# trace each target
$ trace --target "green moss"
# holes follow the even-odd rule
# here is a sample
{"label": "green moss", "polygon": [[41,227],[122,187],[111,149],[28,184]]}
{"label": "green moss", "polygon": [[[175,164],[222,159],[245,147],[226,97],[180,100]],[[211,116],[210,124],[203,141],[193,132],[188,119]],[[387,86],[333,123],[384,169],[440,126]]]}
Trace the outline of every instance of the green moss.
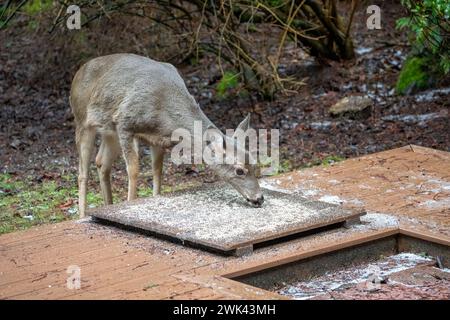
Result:
{"label": "green moss", "polygon": [[339,162],[345,160],[345,158],[337,155],[330,155],[332,156],[328,156],[321,161],[321,165],[326,166]]}
{"label": "green moss", "polygon": [[[295,169],[302,169],[309,168],[317,166],[328,166],[341,161],[345,160],[345,158],[338,155],[331,155],[321,159],[313,159],[312,161],[305,164],[299,167],[295,167],[289,160],[282,160],[278,166],[277,171],[271,175],[274,176],[288,172],[289,172]],[[269,157],[265,159],[260,159],[258,164],[260,168],[269,168],[271,164],[271,160]]]}
{"label": "green moss", "polygon": [[401,94],[405,94],[409,91],[413,89],[424,89],[429,87],[430,81],[430,76],[427,70],[427,66],[428,60],[424,58],[418,57],[412,57],[407,60],[403,66],[401,71],[396,85],[396,89],[397,93]]}
{"label": "green moss", "polygon": [[281,161],[278,167],[277,174],[280,174],[288,172],[292,170],[292,163],[288,160],[286,159]]}
{"label": "green moss", "polygon": [[309,168],[322,165],[323,166],[328,166],[335,163],[345,160],[345,158],[337,155],[331,155],[321,159],[315,159],[301,167],[304,168]]}

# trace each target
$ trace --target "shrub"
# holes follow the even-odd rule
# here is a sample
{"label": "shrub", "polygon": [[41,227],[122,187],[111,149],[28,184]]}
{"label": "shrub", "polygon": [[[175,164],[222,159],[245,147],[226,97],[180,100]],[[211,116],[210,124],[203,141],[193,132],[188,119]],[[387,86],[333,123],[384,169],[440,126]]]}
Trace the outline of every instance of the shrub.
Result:
{"label": "shrub", "polygon": [[223,74],[222,78],[218,84],[216,88],[218,96],[221,97],[225,97],[228,91],[228,90],[236,88],[238,85],[239,73],[235,73],[228,71]]}
{"label": "shrub", "polygon": [[413,33],[412,42],[415,55],[428,56],[432,61],[431,65],[435,66],[434,71],[444,74],[448,74],[450,70],[450,26],[449,22],[450,14],[450,0],[401,0],[402,4],[409,10],[409,16],[397,20],[397,28],[402,29],[407,28]]}
{"label": "shrub", "polygon": [[403,94],[407,94],[416,89],[424,89],[430,86],[432,80],[427,69],[428,59],[420,57],[410,57],[405,63],[400,74],[396,85],[396,89],[397,93]]}

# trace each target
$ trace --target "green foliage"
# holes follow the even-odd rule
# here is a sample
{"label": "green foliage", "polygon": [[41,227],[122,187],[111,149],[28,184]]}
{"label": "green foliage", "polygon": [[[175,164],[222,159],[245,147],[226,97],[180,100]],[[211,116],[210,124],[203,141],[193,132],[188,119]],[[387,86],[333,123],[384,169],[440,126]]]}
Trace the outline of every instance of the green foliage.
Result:
{"label": "green foliage", "polygon": [[[315,159],[299,168],[309,168],[317,166],[328,166],[341,161],[345,160],[345,158],[337,155],[331,155],[321,159]],[[277,171],[274,175],[282,174],[291,171],[295,169],[294,165],[288,160],[282,160],[278,166]],[[265,159],[260,159],[258,164],[260,168],[269,168],[271,165],[271,160],[269,156]]]}
{"label": "green foliage", "polygon": [[49,222],[57,222],[67,219],[61,210],[54,210],[69,199],[75,197],[76,193],[76,189],[69,189],[61,188],[53,181],[44,181],[39,188],[30,186],[29,181],[15,181],[9,174],[0,174],[0,234],[23,229],[39,224]]}
{"label": "green foliage", "polygon": [[20,7],[11,2],[6,1],[0,8],[0,28],[2,28],[6,27],[11,16],[15,15],[14,14]]}
{"label": "green foliage", "polygon": [[292,163],[288,160],[287,159],[282,161],[281,160],[278,170],[279,173],[283,173],[288,172],[292,170]]}
{"label": "green foliage", "polygon": [[0,25],[3,25],[4,22],[6,22],[6,18],[8,15],[8,10],[5,4],[4,6],[0,7]]}
{"label": "green foliage", "polygon": [[397,93],[401,94],[405,94],[409,91],[414,88],[419,89],[424,89],[430,86],[430,76],[428,71],[427,73],[427,67],[429,63],[428,59],[420,57],[412,57],[407,60],[404,64],[397,81],[396,88]]}
{"label": "green foliage", "polygon": [[[76,173],[64,171],[57,174],[58,168],[47,167],[50,178],[43,178],[41,181],[32,176],[21,178],[5,173],[0,173],[0,234],[26,229],[32,226],[69,220],[78,217],[77,210],[78,212],[77,200],[78,196],[77,177]],[[90,191],[87,195],[88,208],[97,207],[103,205],[103,200],[100,192]],[[195,182],[189,182],[185,183],[180,183],[172,187],[163,185],[162,189],[162,193],[168,193],[177,191],[196,186]],[[126,198],[127,189],[119,186],[113,193],[113,202],[116,203],[122,201]],[[148,185],[142,184],[138,186],[138,197],[147,197],[152,196],[153,190]],[[93,175],[92,185],[99,191],[99,183],[97,175]],[[95,189],[90,186],[89,189]]]}
{"label": "green foliage", "polygon": [[261,1],[271,7],[279,7],[284,6],[286,1],[284,0],[264,0],[266,1]]}
{"label": "green foliage", "polygon": [[29,16],[33,17],[33,20],[28,21],[28,27],[32,30],[38,29],[39,21],[34,20],[34,17],[39,15],[42,13],[47,11],[52,8],[53,4],[53,0],[29,0],[27,1],[6,1],[0,8],[0,28],[7,27],[11,19],[19,12]]}
{"label": "green foliage", "polygon": [[424,54],[431,57],[435,62],[438,71],[446,75],[450,70],[450,26],[449,22],[450,16],[450,0],[401,0],[402,4],[409,10],[409,16],[397,20],[397,28],[402,29],[407,28],[413,33],[413,46],[420,54]]}
{"label": "green foliage", "polygon": [[52,6],[53,0],[31,0],[33,1],[29,1],[24,5],[23,10],[26,13],[30,15],[35,15],[47,10]]}
{"label": "green foliage", "polygon": [[148,187],[139,187],[137,193],[138,197],[147,197],[152,196],[153,192],[152,188]]}
{"label": "green foliage", "polygon": [[341,161],[345,160],[345,158],[337,155],[326,156],[321,162],[320,165],[327,166]]}
{"label": "green foliage", "polygon": [[[278,165],[276,169],[271,176],[273,176],[291,171],[293,168],[292,164],[289,160],[285,159],[287,160],[282,160]],[[265,159],[260,159],[260,160],[258,164],[260,168],[268,168],[272,165],[270,156]]]}
{"label": "green foliage", "polygon": [[219,97],[225,97],[228,91],[237,87],[239,83],[238,78],[239,80],[239,73],[235,73],[228,71],[223,74],[222,78],[218,84],[216,88],[217,93]]}

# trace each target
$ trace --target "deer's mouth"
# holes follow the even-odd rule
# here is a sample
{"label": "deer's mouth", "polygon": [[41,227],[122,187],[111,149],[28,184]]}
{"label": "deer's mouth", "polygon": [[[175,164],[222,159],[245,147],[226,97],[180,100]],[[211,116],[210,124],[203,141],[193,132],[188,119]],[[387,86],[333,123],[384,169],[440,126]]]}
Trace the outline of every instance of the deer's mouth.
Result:
{"label": "deer's mouth", "polygon": [[264,202],[264,196],[262,196],[256,199],[257,200],[252,200],[247,198],[246,200],[252,204],[253,206],[257,207],[261,207]]}

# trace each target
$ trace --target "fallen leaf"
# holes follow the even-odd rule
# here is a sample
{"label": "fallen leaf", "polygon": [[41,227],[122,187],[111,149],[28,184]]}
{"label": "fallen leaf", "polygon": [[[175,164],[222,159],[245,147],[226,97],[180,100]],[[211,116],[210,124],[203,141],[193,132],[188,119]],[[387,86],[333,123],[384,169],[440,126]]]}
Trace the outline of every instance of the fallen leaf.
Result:
{"label": "fallen leaf", "polygon": [[68,201],[58,206],[58,208],[62,209],[66,209],[70,208],[73,204],[74,203],[73,199],[69,199]]}

